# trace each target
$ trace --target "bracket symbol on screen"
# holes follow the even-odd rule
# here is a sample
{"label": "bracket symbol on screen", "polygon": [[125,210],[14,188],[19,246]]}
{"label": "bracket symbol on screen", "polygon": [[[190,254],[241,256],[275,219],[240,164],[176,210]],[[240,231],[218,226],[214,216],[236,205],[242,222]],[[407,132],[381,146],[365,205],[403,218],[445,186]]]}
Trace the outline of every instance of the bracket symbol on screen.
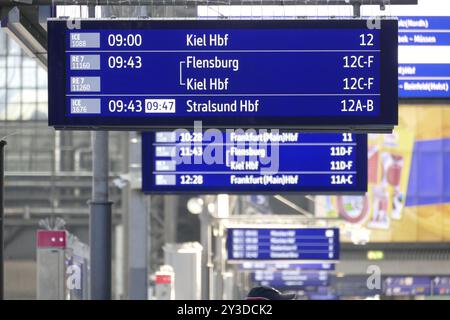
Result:
{"label": "bracket symbol on screen", "polygon": [[179,84],[182,85],[186,85],[186,83],[183,83],[183,75],[182,77],[183,63],[184,65],[185,61],[180,61],[180,62],[179,66],[180,65]]}

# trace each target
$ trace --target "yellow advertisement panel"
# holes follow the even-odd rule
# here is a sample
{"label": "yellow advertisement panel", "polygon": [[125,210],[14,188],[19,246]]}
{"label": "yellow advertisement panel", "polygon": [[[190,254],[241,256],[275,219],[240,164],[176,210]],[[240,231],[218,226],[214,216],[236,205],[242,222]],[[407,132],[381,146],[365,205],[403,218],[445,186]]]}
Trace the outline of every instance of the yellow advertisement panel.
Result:
{"label": "yellow advertisement panel", "polygon": [[433,242],[450,241],[450,106],[427,106],[405,105],[400,108],[399,125],[391,135],[369,135],[368,166],[368,193],[364,196],[346,196],[316,197],[316,211],[319,216],[336,217],[342,218],[343,241],[361,242]]}

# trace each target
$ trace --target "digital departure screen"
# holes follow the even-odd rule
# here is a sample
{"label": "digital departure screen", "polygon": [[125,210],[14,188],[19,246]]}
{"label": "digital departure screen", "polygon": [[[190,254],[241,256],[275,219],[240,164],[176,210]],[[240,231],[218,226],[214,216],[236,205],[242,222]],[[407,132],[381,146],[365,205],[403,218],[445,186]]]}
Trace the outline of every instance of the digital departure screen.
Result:
{"label": "digital departure screen", "polygon": [[204,131],[183,130],[148,132],[142,134],[142,169],[143,191],[147,193],[171,193],[176,192],[193,193],[197,192],[206,193],[303,192],[310,194],[341,193],[365,193],[367,189],[367,135],[346,133],[315,133],[281,132],[277,130],[216,130],[211,129]]}
{"label": "digital departure screen", "polygon": [[448,276],[437,276],[432,278],[431,282],[433,295],[450,295],[450,277]]}
{"label": "digital departure screen", "polygon": [[372,22],[363,19],[281,20],[81,20],[77,29],[66,20],[48,20],[49,88],[49,124],[57,128],[71,127],[76,128],[171,128],[192,127],[194,120],[202,121],[204,127],[329,128],[343,130],[390,131],[397,122],[397,20],[381,20],[379,29]]}
{"label": "digital departure screen", "polygon": [[425,17],[415,16],[413,17],[399,17],[399,98],[450,98],[450,16]]}
{"label": "digital departure screen", "polygon": [[384,295],[389,296],[413,296],[430,295],[432,290],[431,289],[431,285],[432,285],[430,277],[426,276],[390,276],[385,278],[383,282],[383,291]]}
{"label": "digital departure screen", "polygon": [[245,228],[231,228],[227,230],[227,249],[229,262],[247,260],[327,260],[339,260],[339,229],[335,228],[328,228],[324,229],[316,228],[294,229],[283,229],[269,228],[265,229]]}
{"label": "digital departure screen", "polygon": [[237,266],[239,270],[250,271],[268,271],[285,270],[318,271],[335,271],[335,263],[292,263],[284,262],[250,261],[245,261]]}
{"label": "digital departure screen", "polygon": [[259,285],[275,287],[277,288],[282,287],[295,287],[318,286],[325,286],[329,285],[329,275],[327,271],[314,271],[292,270],[270,271],[266,271],[260,270],[252,273],[251,277],[252,281],[259,284]]}

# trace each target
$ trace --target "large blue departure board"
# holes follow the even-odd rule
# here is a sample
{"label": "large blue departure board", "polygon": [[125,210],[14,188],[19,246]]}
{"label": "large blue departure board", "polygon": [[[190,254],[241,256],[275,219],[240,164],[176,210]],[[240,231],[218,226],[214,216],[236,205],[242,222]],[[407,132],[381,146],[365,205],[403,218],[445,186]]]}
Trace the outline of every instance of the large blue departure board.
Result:
{"label": "large blue departure board", "polygon": [[399,98],[450,98],[450,16],[444,16],[426,17],[422,16],[399,17]]}
{"label": "large blue departure board", "polygon": [[57,19],[48,21],[49,89],[49,124],[57,128],[167,128],[192,127],[194,120],[201,120],[204,127],[332,128],[341,130],[390,131],[397,123],[397,20],[381,20],[380,28],[373,28],[373,24],[363,19],[279,20],[81,20],[79,29],[69,28],[67,21]]}
{"label": "large blue departure board", "polygon": [[229,262],[251,260],[307,260],[328,261],[339,260],[339,229],[333,228],[282,229],[274,228],[231,228],[227,230],[227,250]]}
{"label": "large blue departure board", "polygon": [[196,193],[207,193],[302,192],[310,194],[343,193],[364,193],[367,189],[367,135],[347,133],[315,133],[283,132],[276,130],[209,130],[203,131],[183,130],[148,132],[142,135],[142,169],[143,191],[149,193],[171,193],[175,192]]}

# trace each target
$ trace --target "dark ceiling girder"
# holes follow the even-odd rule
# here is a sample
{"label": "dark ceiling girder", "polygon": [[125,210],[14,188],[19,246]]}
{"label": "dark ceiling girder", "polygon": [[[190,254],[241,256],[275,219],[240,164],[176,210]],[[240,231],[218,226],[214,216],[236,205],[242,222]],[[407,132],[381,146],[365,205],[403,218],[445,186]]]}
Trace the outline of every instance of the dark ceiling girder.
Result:
{"label": "dark ceiling girder", "polygon": [[12,7],[8,7],[4,6],[6,7],[0,7],[0,25],[1,23],[7,16]]}
{"label": "dark ceiling girder", "polygon": [[27,6],[18,5],[18,6],[11,8],[6,16],[2,17],[1,25],[10,36],[13,37],[30,56],[35,57],[40,64],[46,69],[47,64],[47,33],[42,23],[42,19],[46,20],[46,18],[41,16],[42,10],[50,6],[27,5]]}
{"label": "dark ceiling girder", "polygon": [[47,48],[47,34],[46,30],[42,28],[40,24],[39,17],[39,6],[18,6],[20,13],[20,21],[22,25],[23,25],[28,29],[35,39],[39,42],[42,47]]}

